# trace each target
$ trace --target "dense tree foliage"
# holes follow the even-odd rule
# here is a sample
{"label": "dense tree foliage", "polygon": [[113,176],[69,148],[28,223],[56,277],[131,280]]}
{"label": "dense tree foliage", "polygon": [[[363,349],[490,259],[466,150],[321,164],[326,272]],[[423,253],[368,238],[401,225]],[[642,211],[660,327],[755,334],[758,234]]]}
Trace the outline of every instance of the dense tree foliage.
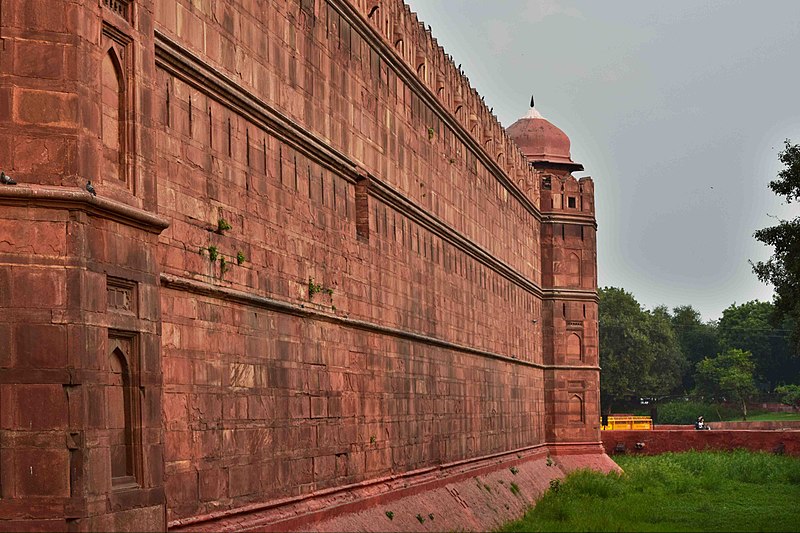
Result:
{"label": "dense tree foliage", "polygon": [[[778,225],[762,229],[755,232],[756,239],[774,248],[773,255],[765,262],[758,262],[753,267],[760,280],[772,284],[775,290],[775,305],[783,317],[792,317],[794,352],[800,351],[800,291],[800,215],[792,220],[782,220]],[[792,144],[787,138],[784,149],[779,155],[780,161],[786,166],[779,173],[777,179],[770,182],[769,187],[776,194],[784,197],[787,203],[800,200],[800,145]]]}
{"label": "dense tree foliage", "polygon": [[[676,307],[671,313],[663,305],[650,311],[642,308],[633,295],[620,288],[608,287],[600,289],[600,336],[601,400],[605,413],[640,398],[651,398],[657,401],[676,396],[701,396],[741,401],[739,392],[721,388],[724,384],[729,385],[734,376],[742,382],[752,382],[759,393],[772,393],[776,386],[800,382],[800,358],[787,338],[792,323],[790,318],[779,321],[773,303],[755,301],[728,306],[719,321],[703,322],[699,312],[689,305]],[[748,364],[737,365],[735,374],[727,367],[728,374],[723,381],[710,379],[712,370],[719,375],[723,364],[728,365],[738,352],[747,353]]]}
{"label": "dense tree foliage", "polygon": [[776,387],[775,391],[780,397],[780,401],[785,404],[793,407],[796,409],[800,409],[800,385],[793,384]]}
{"label": "dense tree foliage", "polygon": [[723,349],[735,348],[750,352],[755,366],[755,376],[761,391],[772,391],[776,385],[796,380],[800,371],[800,359],[793,354],[789,340],[788,329],[790,324],[789,319],[778,321],[774,304],[767,302],[752,301],[739,305],[733,304],[724,310],[718,326],[719,341]]}
{"label": "dense tree foliage", "polygon": [[718,401],[734,401],[741,406],[744,419],[747,420],[747,402],[757,391],[753,375],[755,368],[750,352],[737,349],[729,349],[713,358],[705,358],[697,364],[695,378],[698,393]]}
{"label": "dense tree foliage", "polygon": [[671,317],[671,323],[686,360],[685,371],[682,377],[682,390],[691,391],[695,387],[694,374],[697,363],[706,357],[718,353],[720,348],[716,324],[712,322],[702,323],[701,314],[690,305],[675,307]]}
{"label": "dense tree foliage", "polygon": [[601,400],[606,412],[610,412],[613,405],[619,401],[642,396],[649,397],[666,395],[679,384],[685,362],[678,342],[671,325],[669,314],[665,308],[658,308],[652,312],[644,310],[631,294],[619,288],[610,287],[599,289],[600,303],[600,363],[603,369],[601,376]]}

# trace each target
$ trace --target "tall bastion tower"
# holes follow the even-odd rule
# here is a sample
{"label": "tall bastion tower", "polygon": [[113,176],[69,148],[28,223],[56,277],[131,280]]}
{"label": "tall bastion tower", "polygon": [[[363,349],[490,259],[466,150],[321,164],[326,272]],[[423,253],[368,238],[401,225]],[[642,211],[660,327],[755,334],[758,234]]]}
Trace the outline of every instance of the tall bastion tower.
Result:
{"label": "tall bastion tower", "polygon": [[[399,0],[0,0],[0,530],[73,531],[488,530],[518,515],[552,480],[577,467],[615,469],[600,443],[595,224],[592,180],[574,178],[568,137],[533,110],[506,131],[425,25]],[[520,489],[519,497],[505,493],[512,482]]]}

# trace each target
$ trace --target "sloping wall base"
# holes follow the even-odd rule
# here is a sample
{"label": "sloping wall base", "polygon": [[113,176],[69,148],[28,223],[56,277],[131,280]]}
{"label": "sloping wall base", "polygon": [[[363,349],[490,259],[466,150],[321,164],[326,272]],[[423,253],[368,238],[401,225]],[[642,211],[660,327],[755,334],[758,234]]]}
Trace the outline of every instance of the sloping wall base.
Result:
{"label": "sloping wall base", "polygon": [[526,510],[550,485],[551,480],[561,478],[575,469],[588,468],[604,472],[619,471],[619,467],[603,452],[599,443],[564,447],[538,447],[424,470],[272,503],[268,506],[240,509],[215,516],[197,517],[189,521],[170,523],[170,531],[311,531],[328,532],[351,531],[488,531],[523,515]]}

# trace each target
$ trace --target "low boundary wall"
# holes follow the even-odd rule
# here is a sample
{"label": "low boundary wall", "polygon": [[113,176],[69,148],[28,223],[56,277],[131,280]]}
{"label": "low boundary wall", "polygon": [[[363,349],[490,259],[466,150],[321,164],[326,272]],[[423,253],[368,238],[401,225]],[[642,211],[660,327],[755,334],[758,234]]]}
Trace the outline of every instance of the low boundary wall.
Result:
{"label": "low boundary wall", "polygon": [[746,449],[752,451],[761,451],[800,456],[800,429],[713,429],[709,431],[698,431],[689,426],[671,426],[678,429],[660,428],[650,431],[636,430],[606,431],[600,432],[605,450],[610,455],[623,453],[653,455],[668,452],[680,452],[694,450],[725,450]]}

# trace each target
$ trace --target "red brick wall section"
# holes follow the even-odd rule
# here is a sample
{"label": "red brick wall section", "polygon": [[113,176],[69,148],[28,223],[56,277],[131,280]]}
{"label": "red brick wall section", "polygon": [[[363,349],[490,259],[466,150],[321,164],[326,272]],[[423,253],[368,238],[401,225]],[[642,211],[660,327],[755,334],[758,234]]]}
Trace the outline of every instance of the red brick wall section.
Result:
{"label": "red brick wall section", "polygon": [[[720,430],[700,431],[692,429],[656,431],[602,431],[601,435],[606,453],[611,454],[619,453],[614,450],[619,446],[624,446],[624,453],[653,455],[668,452],[680,452],[692,450],[733,450],[741,448],[753,451],[778,452],[796,456],[800,456],[800,430]],[[638,448],[636,444],[644,444]]]}
{"label": "red brick wall section", "polygon": [[[566,226],[563,237],[542,231],[539,172],[531,168],[464,75],[402,1],[326,0],[255,1],[3,0],[0,14],[0,166],[21,184],[0,190],[0,344],[11,348],[0,354],[0,518],[3,528],[154,530],[277,502],[449,463],[463,465],[519,450],[548,447],[554,456],[604,458],[599,447],[595,242],[591,180],[563,175],[568,191],[582,195],[581,208],[570,214],[586,224]],[[566,215],[551,207],[554,225]],[[91,179],[98,197],[83,190]]]}
{"label": "red brick wall section", "polygon": [[[420,42],[418,55],[404,54],[402,60],[414,66],[408,79],[392,54],[383,57],[371,31],[359,32],[370,7],[357,2],[359,13],[343,2],[316,2],[313,16],[294,1],[264,10],[243,1],[203,5],[180,1],[159,4],[156,14],[159,44],[155,115],[159,161],[159,210],[173,221],[161,237],[161,269],[176,289],[162,292],[167,447],[166,468],[170,519],[323,488],[389,473],[544,442],[547,422],[554,438],[583,442],[597,440],[595,308],[590,300],[585,333],[582,305],[570,304],[585,336],[584,359],[571,362],[594,369],[551,374],[556,410],[545,420],[542,371],[514,361],[543,364],[539,223],[531,206],[538,202],[538,182],[482,104],[460,85],[460,74],[414,22],[404,29],[388,11],[406,8],[399,2],[385,3],[367,23],[382,31],[390,19],[395,32]],[[256,302],[227,303],[234,290],[346,319],[435,339],[419,341],[260,309]],[[369,174],[368,213],[356,199],[356,179]],[[445,92],[433,98],[446,115],[437,115],[419,91],[436,93],[440,70]],[[503,356],[496,358],[435,345],[440,341]],[[513,195],[518,184],[502,185],[504,170],[532,197]],[[477,129],[464,112],[471,105],[483,118]],[[196,297],[211,286],[230,291],[210,298]],[[575,394],[581,396],[579,414],[567,419]],[[212,91],[196,88],[212,78],[223,87]],[[280,110],[290,121],[274,118],[272,108]],[[332,164],[345,153],[345,169]],[[460,97],[464,107],[451,122]],[[422,71],[423,87],[413,86]],[[593,233],[582,244],[593,247]],[[223,219],[232,229],[219,231]]]}

